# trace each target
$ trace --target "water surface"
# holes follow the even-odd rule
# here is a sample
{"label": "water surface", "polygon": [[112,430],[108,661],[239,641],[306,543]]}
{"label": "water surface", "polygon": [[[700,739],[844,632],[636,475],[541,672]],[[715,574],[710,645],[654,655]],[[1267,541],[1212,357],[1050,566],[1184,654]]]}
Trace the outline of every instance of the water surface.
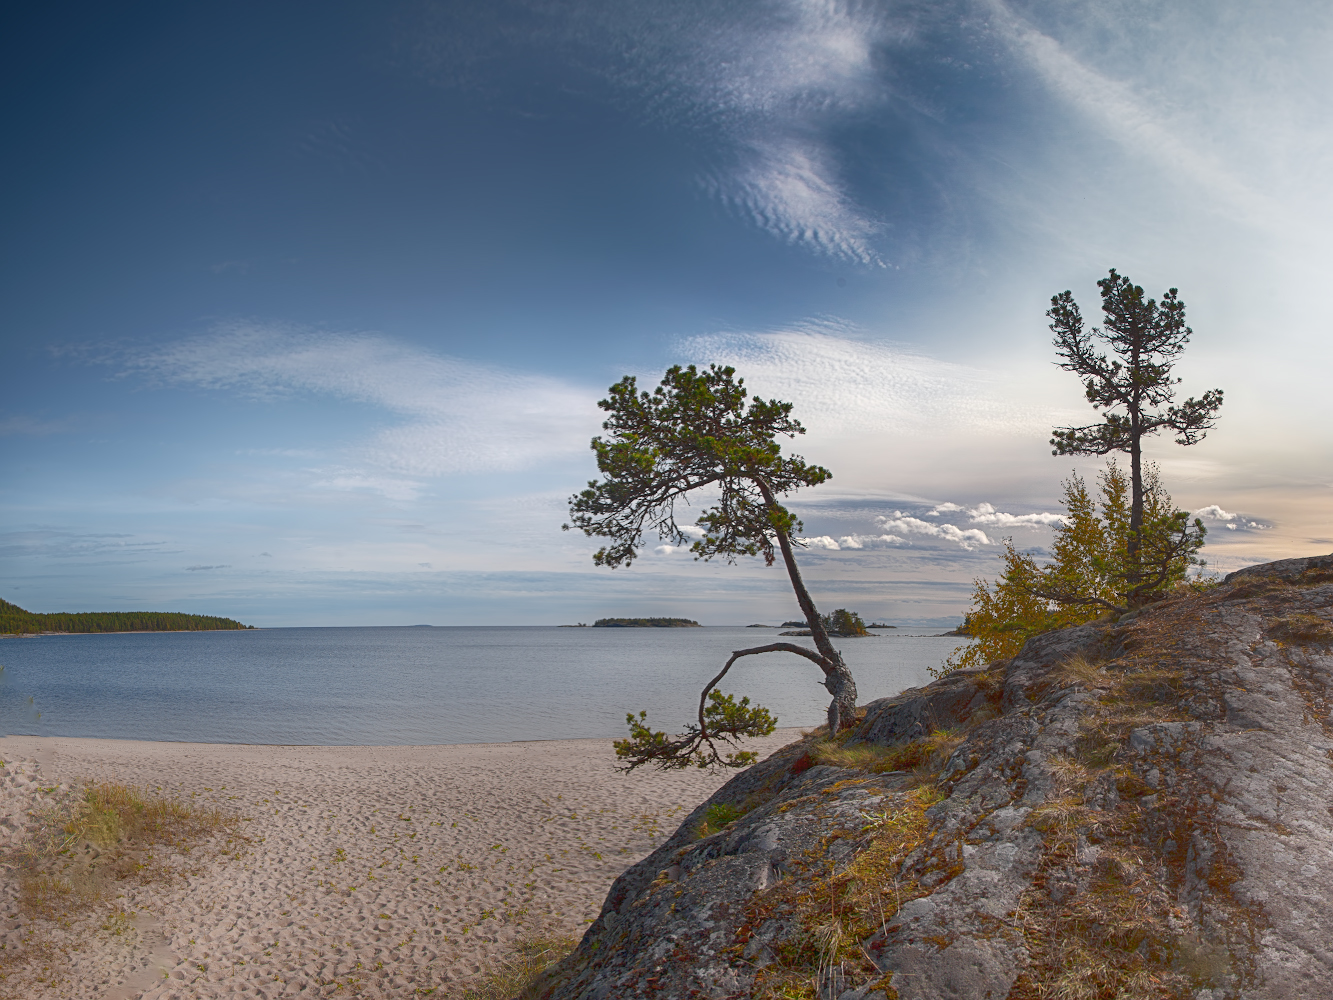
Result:
{"label": "water surface", "polygon": [[[647,709],[651,725],[674,732],[694,715],[701,686],[720,670],[731,650],[777,641],[777,630],[722,626],[666,630],[537,627],[293,628],[237,631],[46,636],[0,640],[0,732],[13,734],[236,743],[332,745],[402,745],[623,736],[626,712]],[[900,629],[878,637],[836,642],[856,678],[862,703],[929,681],[928,669],[939,664],[963,639],[934,637],[925,630]],[[802,657],[778,653],[739,659],[720,688],[768,706],[782,726],[811,726],[821,722],[829,700],[816,667]]]}

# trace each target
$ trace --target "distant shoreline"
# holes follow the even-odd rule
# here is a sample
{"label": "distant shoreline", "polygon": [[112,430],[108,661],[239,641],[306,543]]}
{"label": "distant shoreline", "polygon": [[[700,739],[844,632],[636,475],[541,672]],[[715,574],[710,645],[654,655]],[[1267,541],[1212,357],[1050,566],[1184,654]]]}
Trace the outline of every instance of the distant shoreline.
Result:
{"label": "distant shoreline", "polygon": [[69,631],[51,631],[16,633],[0,633],[0,638],[32,638],[48,636],[97,635],[175,634],[205,632],[239,632],[262,631],[263,628],[248,626],[242,629],[234,628],[210,629],[165,629],[131,630]]}

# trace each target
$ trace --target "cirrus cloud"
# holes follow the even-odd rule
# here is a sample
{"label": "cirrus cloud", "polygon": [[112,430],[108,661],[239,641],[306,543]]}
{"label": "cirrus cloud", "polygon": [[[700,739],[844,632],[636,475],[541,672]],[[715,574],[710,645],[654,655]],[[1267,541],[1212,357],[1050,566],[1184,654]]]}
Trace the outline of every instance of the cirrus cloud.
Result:
{"label": "cirrus cloud", "polygon": [[[327,333],[280,324],[237,322],[216,326],[210,333],[114,358],[125,374],[138,374],[156,382],[240,393],[261,400],[305,393],[324,395],[378,407],[400,418],[398,424],[382,429],[353,449],[353,458],[408,476],[438,476],[453,473],[518,470],[583,451],[600,421],[592,392],[553,378],[447,356],[375,333]],[[363,489],[385,484],[404,499],[415,495],[415,485],[344,469],[325,481],[328,489]]]}

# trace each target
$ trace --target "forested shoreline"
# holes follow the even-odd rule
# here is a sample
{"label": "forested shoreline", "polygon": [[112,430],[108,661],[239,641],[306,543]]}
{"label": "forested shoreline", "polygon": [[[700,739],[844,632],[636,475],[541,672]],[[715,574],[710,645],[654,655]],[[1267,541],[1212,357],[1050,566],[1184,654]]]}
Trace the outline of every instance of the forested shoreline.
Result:
{"label": "forested shoreline", "polygon": [[0,634],[85,633],[172,631],[234,630],[252,628],[230,618],[170,612],[135,612],[33,613],[0,599]]}

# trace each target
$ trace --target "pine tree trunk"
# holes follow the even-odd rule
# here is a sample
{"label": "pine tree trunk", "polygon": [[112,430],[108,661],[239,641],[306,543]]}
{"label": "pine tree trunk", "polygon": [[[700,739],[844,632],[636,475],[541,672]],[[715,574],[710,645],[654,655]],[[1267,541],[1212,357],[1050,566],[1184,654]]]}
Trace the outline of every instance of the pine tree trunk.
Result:
{"label": "pine tree trunk", "polygon": [[1139,587],[1142,581],[1141,546],[1144,500],[1141,453],[1142,429],[1137,399],[1131,409],[1131,505],[1127,552],[1128,558],[1127,574],[1128,594],[1126,603],[1132,610],[1140,605]]}
{"label": "pine tree trunk", "polygon": [[[806,619],[817,649],[824,660],[825,686],[832,696],[828,712],[828,722],[830,735],[854,724],[857,695],[856,684],[839,651],[833,647],[822,620],[805,586],[794,556],[790,540],[784,531],[777,531],[777,540],[800,608]],[[771,513],[778,505],[766,484],[758,482],[759,488]]]}

